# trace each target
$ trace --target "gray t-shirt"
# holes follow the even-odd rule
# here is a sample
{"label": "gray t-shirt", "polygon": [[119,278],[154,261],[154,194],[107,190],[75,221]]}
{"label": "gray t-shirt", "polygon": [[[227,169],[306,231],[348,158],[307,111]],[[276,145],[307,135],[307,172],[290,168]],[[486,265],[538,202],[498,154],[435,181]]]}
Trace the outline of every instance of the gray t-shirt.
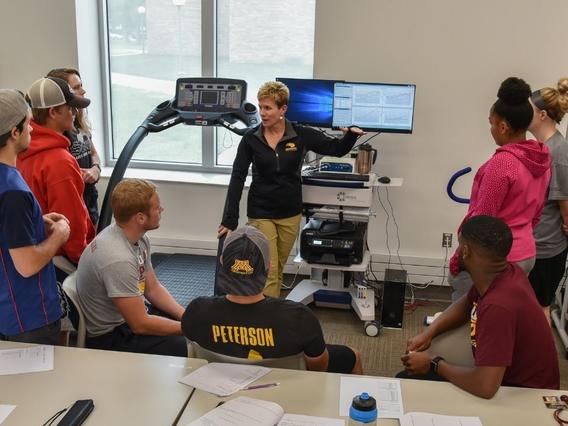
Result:
{"label": "gray t-shirt", "polygon": [[152,267],[150,259],[150,244],[148,239],[145,235],[135,244],[131,244],[126,237],[120,227],[114,224],[104,229],[85,249],[79,261],[77,272],[77,290],[80,304],[85,314],[88,337],[98,336],[109,332],[126,321],[113,303],[112,297],[137,297],[144,294],[147,271],[151,271]]}
{"label": "gray t-shirt", "polygon": [[568,200],[568,141],[558,132],[557,132],[545,142],[548,147],[552,158],[551,167],[551,178],[548,190],[548,196],[544,206],[540,220],[534,231],[537,253],[536,257],[540,259],[550,258],[555,256],[565,250],[568,245],[567,238],[562,229],[563,220],[561,215],[558,200]]}

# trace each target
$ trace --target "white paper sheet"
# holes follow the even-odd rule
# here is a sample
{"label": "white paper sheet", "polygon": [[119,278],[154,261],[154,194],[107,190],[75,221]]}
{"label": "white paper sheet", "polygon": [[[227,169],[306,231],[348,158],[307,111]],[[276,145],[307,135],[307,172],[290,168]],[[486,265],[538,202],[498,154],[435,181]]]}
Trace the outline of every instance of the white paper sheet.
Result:
{"label": "white paper sheet", "polygon": [[54,346],[42,345],[37,346],[13,349],[0,350],[0,375],[18,374],[53,370],[54,356]]}
{"label": "white paper sheet", "polygon": [[210,363],[200,368],[179,380],[181,383],[212,393],[219,396],[228,396],[242,389],[259,378],[270,372],[270,368],[252,365],[248,365],[221,363]]}
{"label": "white paper sheet", "polygon": [[406,414],[400,418],[400,425],[403,426],[482,426],[480,418],[476,417],[450,416],[418,412],[412,412]]}
{"label": "white paper sheet", "polygon": [[282,418],[278,424],[278,426],[345,426],[345,421],[341,419],[337,419],[311,416],[292,414],[285,414]]}
{"label": "white paper sheet", "polygon": [[366,378],[346,377],[341,377],[339,407],[339,415],[347,417],[349,415],[349,411],[352,401],[355,396],[365,392],[376,399],[379,412],[378,418],[399,418],[404,414],[400,384],[398,379]]}
{"label": "white paper sheet", "polygon": [[4,421],[14,409],[15,407],[16,409],[16,405],[0,405],[0,423],[1,425]]}
{"label": "white paper sheet", "polygon": [[273,402],[245,397],[238,397],[212,410],[197,420],[192,422],[187,426],[275,426],[283,414],[282,407]]}

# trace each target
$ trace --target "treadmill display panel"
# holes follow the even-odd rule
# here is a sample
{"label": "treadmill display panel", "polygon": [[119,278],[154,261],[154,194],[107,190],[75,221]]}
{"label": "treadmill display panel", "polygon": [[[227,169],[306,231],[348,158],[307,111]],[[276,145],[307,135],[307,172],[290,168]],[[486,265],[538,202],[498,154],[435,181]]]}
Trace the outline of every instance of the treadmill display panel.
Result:
{"label": "treadmill display panel", "polygon": [[243,99],[243,89],[240,84],[196,82],[187,82],[182,80],[178,82],[176,93],[176,109],[183,111],[210,111],[221,112],[238,110],[241,106]]}

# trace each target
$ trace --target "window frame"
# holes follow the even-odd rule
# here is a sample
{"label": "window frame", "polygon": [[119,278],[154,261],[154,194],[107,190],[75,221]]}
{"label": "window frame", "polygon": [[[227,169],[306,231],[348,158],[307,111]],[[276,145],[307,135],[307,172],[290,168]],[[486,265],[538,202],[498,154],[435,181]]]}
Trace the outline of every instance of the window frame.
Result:
{"label": "window frame", "polygon": [[[114,137],[113,132],[112,100],[110,60],[110,46],[108,4],[111,0],[97,0],[100,55],[100,71],[102,86],[102,114],[104,145],[103,151],[106,166],[114,167],[119,157],[113,158]],[[217,165],[218,147],[217,127],[209,126],[202,126],[201,131],[201,163],[186,163],[166,161],[155,161],[131,159],[129,167],[142,169],[221,174],[226,175],[231,173],[232,165]],[[217,18],[217,0],[201,0],[201,77],[217,77]],[[254,102],[248,90],[247,99]],[[240,136],[234,134],[234,137],[240,140]],[[132,134],[136,131],[133,127]],[[315,33],[313,42],[315,45]],[[313,76],[313,67],[311,75]]]}
{"label": "window frame", "polygon": [[[99,0],[99,28],[101,52],[101,64],[103,108],[103,125],[105,165],[114,167],[118,158],[113,158],[112,151],[114,144],[113,131],[112,102],[109,33],[108,4],[109,0]],[[156,162],[132,159],[129,163],[129,167],[157,170],[230,174],[232,167],[227,165],[216,165],[217,154],[216,127],[204,126],[201,128],[202,134],[202,164],[182,163],[176,163],[165,161]],[[216,11],[217,1],[201,0],[201,59],[202,63],[201,74],[205,77],[215,77],[217,72],[216,59],[216,36],[217,28]],[[133,133],[137,129],[132,129]]]}

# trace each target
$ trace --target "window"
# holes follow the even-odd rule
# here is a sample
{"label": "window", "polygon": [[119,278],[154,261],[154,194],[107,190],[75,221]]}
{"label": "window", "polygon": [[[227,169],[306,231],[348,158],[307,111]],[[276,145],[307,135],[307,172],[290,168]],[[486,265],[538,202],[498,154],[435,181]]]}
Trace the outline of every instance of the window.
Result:
{"label": "window", "polygon": [[[290,0],[284,3],[278,0],[107,0],[108,69],[109,73],[111,138],[108,162],[116,160],[130,136],[151,111],[160,103],[174,96],[175,80],[179,77],[214,76],[243,79],[248,82],[247,99],[256,104],[256,93],[263,82],[280,77],[293,77],[310,78],[313,74],[313,60],[315,0]],[[137,150],[133,158],[138,165],[173,169],[217,171],[227,170],[232,163],[240,137],[223,129],[179,125],[159,133],[149,134]]]}

